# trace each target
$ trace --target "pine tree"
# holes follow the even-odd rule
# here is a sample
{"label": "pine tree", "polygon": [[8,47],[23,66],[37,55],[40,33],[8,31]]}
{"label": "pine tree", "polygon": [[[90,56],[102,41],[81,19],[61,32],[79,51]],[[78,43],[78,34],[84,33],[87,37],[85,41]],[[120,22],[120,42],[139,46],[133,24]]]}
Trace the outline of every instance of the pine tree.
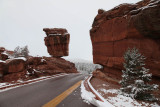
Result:
{"label": "pine tree", "polygon": [[14,56],[15,58],[19,57],[19,55],[21,52],[21,50],[19,46],[17,46],[14,50]]}
{"label": "pine tree", "polygon": [[155,97],[150,93],[153,91],[158,89],[158,85],[152,84],[154,85],[149,84],[150,80],[151,82],[152,74],[147,73],[149,72],[149,69],[147,69],[143,66],[145,65],[144,61],[146,58],[142,55],[139,53],[138,49],[134,48],[133,49],[129,49],[125,52],[124,57],[125,62],[124,65],[125,70],[122,70],[122,80],[120,81],[121,87],[122,85],[121,91],[128,94],[130,96],[136,99],[143,100],[155,100]]}
{"label": "pine tree", "polygon": [[14,49],[14,53],[13,57],[17,58],[18,57],[23,57],[27,58],[29,55],[29,53],[28,46],[25,46],[22,48],[18,46]]}
{"label": "pine tree", "polygon": [[28,46],[24,46],[21,51],[22,56],[26,58],[30,55],[29,54]]}

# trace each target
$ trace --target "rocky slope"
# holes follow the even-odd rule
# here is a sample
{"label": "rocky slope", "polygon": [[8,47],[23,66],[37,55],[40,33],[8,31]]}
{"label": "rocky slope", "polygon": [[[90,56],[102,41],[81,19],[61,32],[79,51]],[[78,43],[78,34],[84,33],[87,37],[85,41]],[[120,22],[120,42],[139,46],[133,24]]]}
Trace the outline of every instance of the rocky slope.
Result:
{"label": "rocky slope", "polygon": [[69,45],[70,35],[67,31],[66,29],[58,28],[54,28],[48,29],[50,28],[44,28],[43,31],[45,31],[45,32],[47,36],[47,38],[46,36],[44,40],[45,42],[46,47],[47,45],[48,52],[51,56],[56,57],[68,56],[69,52]]}
{"label": "rocky slope", "polygon": [[[104,74],[114,78],[115,80],[117,77],[117,80],[121,78],[121,71],[123,68],[123,55],[124,53],[128,48],[137,47],[143,55],[147,57],[146,64],[146,68],[149,68],[151,73],[154,75],[152,76],[160,77],[160,23],[160,0],[144,0],[135,4],[122,4],[108,11],[102,10],[103,9],[98,10],[98,14],[95,18],[93,23],[92,28],[90,31],[90,35],[92,43],[93,49],[93,59],[94,63],[103,65],[104,69],[102,70]],[[95,71],[94,75],[103,75],[96,72]]]}
{"label": "rocky slope", "polygon": [[74,64],[61,58],[47,57],[30,57],[26,60],[23,58],[19,58],[9,59],[5,61],[1,61],[0,59],[0,81],[3,82],[7,82],[16,81],[20,79],[25,80],[26,80],[43,76],[52,75],[62,73],[77,73],[77,69],[76,69]]}
{"label": "rocky slope", "polygon": [[[55,57],[34,57],[30,56],[27,58],[21,57],[17,58],[9,57],[10,54],[13,54],[13,51],[9,51],[4,48],[0,48],[0,82],[11,82],[19,80],[27,80],[43,76],[52,75],[62,73],[78,73],[76,68],[74,64],[70,62],[65,60],[66,59]],[[3,54],[7,56],[6,57],[2,57]]]}

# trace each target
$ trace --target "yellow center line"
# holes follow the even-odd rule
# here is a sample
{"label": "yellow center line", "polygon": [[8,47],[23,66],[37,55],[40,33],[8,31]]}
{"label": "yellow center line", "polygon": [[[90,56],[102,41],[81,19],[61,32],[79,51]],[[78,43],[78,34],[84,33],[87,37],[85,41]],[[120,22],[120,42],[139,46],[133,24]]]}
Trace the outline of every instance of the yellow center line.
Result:
{"label": "yellow center line", "polygon": [[59,95],[55,98],[50,101],[44,105],[42,106],[45,107],[55,107],[63,100],[69,95],[77,88],[79,87],[77,86],[80,86],[82,80],[81,80],[68,89],[61,94]]}

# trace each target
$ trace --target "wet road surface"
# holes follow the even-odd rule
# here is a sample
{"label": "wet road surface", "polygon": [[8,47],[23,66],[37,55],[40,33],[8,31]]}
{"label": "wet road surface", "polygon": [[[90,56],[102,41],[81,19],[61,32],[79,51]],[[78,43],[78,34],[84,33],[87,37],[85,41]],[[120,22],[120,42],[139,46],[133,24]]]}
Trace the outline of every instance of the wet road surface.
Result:
{"label": "wet road surface", "polygon": [[[86,75],[78,74],[69,74],[69,75],[58,77],[53,78],[48,80],[46,80],[36,83],[20,87],[9,90],[8,91],[0,92],[0,107],[41,107],[59,95],[68,89],[81,80],[83,80],[84,79]],[[88,105],[88,104],[83,102],[80,95],[80,86],[76,89],[56,106],[59,107],[95,107],[92,105]]]}

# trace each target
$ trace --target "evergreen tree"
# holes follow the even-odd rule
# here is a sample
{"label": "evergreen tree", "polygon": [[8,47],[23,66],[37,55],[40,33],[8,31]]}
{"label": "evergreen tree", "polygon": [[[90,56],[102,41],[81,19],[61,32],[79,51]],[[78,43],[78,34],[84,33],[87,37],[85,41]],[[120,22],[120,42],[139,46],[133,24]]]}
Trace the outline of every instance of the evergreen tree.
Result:
{"label": "evergreen tree", "polygon": [[158,85],[152,84],[154,85],[149,84],[150,80],[151,82],[152,74],[147,73],[149,72],[149,69],[147,69],[143,66],[145,65],[144,61],[146,58],[142,55],[139,53],[138,49],[134,48],[133,49],[129,49],[125,52],[124,57],[125,62],[124,65],[125,70],[122,70],[122,80],[120,81],[121,87],[122,85],[121,91],[126,93],[130,96],[136,99],[143,100],[155,100],[155,97],[150,93],[153,91],[157,89],[158,89]]}
{"label": "evergreen tree", "polygon": [[30,55],[29,54],[28,46],[24,46],[21,51],[21,55],[26,58]]}
{"label": "evergreen tree", "polygon": [[13,57],[17,58],[18,57],[23,57],[27,58],[29,55],[29,53],[28,46],[23,46],[25,47],[21,48],[18,46],[14,49],[14,53]]}
{"label": "evergreen tree", "polygon": [[21,52],[21,48],[18,46],[14,49],[14,53],[13,57],[17,58],[17,56],[18,58]]}

